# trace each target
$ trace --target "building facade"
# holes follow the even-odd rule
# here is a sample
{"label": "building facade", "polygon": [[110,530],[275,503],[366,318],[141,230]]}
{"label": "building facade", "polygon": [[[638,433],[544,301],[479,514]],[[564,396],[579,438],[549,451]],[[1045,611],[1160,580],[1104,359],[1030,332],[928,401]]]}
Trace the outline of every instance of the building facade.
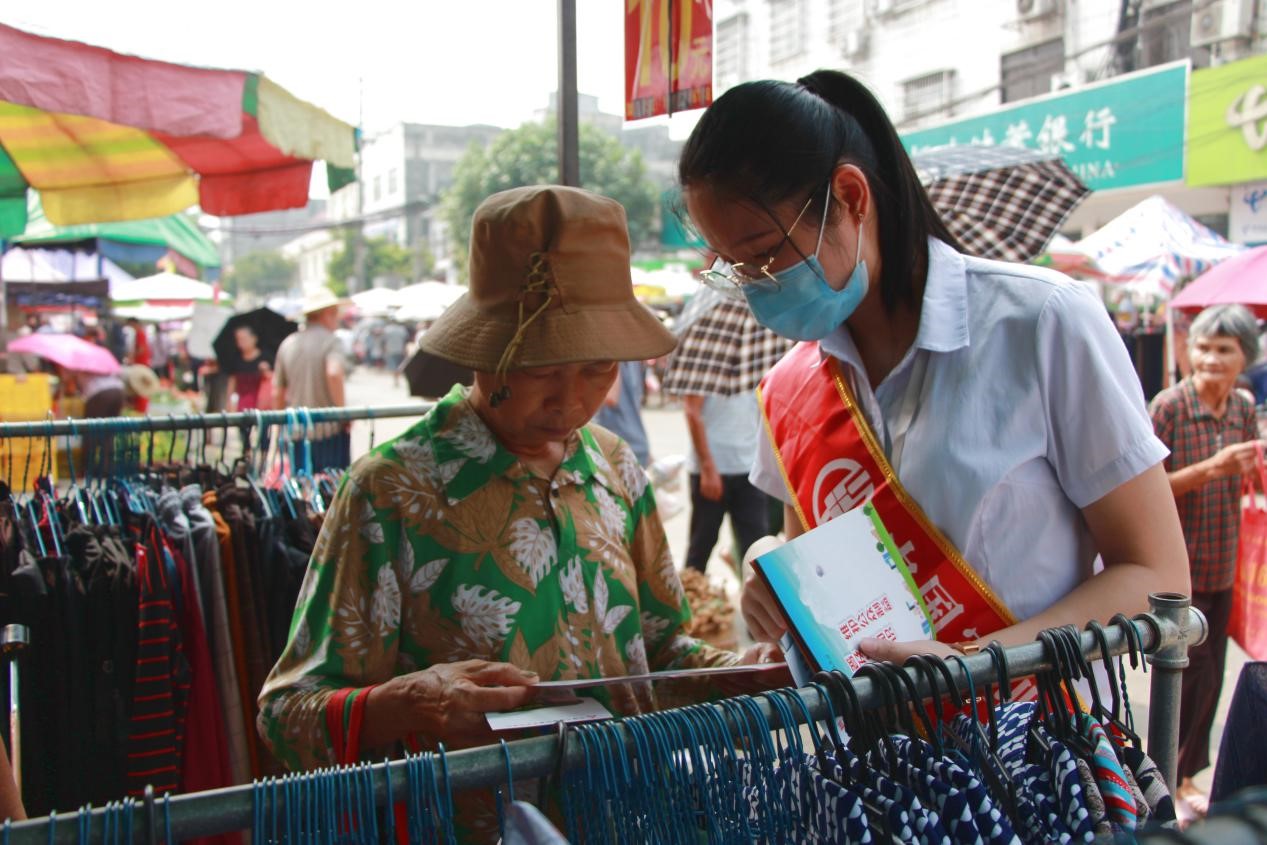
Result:
{"label": "building facade", "polygon": [[[1193,71],[1236,61],[1263,51],[1267,7],[1262,0],[861,0],[715,0],[715,94],[741,81],[762,78],[793,79],[819,68],[841,68],[860,78],[878,95],[905,139],[937,137],[936,127],[969,123],[977,116],[1007,112],[1019,103],[1065,102],[1072,91],[1103,92],[1105,104],[1067,118],[1050,109],[1051,123],[1026,124],[1029,136],[1006,137],[987,128],[949,139],[957,143],[1010,143],[1039,147],[1054,144],[1062,152],[1106,145],[1108,131],[1128,128],[1111,110],[1112,97],[1127,90],[1115,84],[1176,63],[1189,63]],[[1103,166],[1088,159],[1078,172],[1096,190],[1071,217],[1066,232],[1075,237],[1095,229],[1147,196],[1158,193],[1217,230],[1226,233],[1233,190],[1230,186],[1192,186],[1182,179],[1187,140],[1168,152],[1178,163],[1179,175],[1149,183],[1148,177],[1099,179]],[[1182,115],[1186,89],[1167,88],[1164,105]],[[999,124],[1004,132],[1021,122]]]}

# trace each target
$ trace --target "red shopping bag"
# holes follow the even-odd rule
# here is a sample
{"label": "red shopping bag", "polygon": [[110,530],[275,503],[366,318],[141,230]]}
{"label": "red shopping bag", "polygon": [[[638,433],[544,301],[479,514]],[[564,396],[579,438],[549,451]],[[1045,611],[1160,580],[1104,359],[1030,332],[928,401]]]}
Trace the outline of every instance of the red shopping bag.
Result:
{"label": "red shopping bag", "polygon": [[1267,495],[1267,470],[1261,445],[1257,445],[1256,459],[1257,489],[1250,475],[1243,482],[1243,497],[1240,527],[1238,557],[1232,609],[1229,624],[1229,633],[1253,660],[1267,660],[1267,510],[1257,496],[1260,489]]}

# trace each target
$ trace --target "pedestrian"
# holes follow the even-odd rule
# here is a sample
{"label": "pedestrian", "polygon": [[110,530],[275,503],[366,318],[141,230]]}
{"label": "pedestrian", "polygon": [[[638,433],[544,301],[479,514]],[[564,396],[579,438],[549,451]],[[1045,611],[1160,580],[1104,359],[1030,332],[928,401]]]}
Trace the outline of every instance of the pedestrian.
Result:
{"label": "pedestrian", "polygon": [[271,395],[265,397],[265,403],[261,405],[261,391],[266,379],[271,374],[271,365],[260,348],[258,337],[250,326],[240,325],[234,330],[234,340],[240,355],[233,372],[229,373],[228,393],[231,397],[236,396],[236,411],[246,411],[268,406],[272,399]]}
{"label": "pedestrian", "polygon": [[[289,767],[307,769],[381,755],[403,741],[452,749],[494,742],[485,712],[514,709],[531,700],[536,681],[623,676],[655,669],[724,666],[766,660],[774,650],[759,646],[742,657],[683,635],[689,613],[647,478],[627,445],[589,421],[611,386],[618,360],[641,360],[671,351],[676,339],[632,295],[626,215],[617,202],[575,188],[536,186],[495,193],[474,212],[469,291],[444,313],[422,341],[424,351],[476,371],[473,388],[456,387],[408,431],[353,464],[324,519],[285,650],[260,694],[259,732]],[[699,682],[598,686],[592,694],[617,714],[630,716],[724,692]],[[459,841],[498,841],[493,793],[470,791],[458,797]],[[765,673],[750,684],[783,683]]]}
{"label": "pedestrian", "polygon": [[[146,326],[136,317],[127,318],[126,325],[130,332],[130,339],[127,358],[122,363],[127,364],[134,364],[150,367],[152,362],[152,350]],[[149,401],[148,397],[133,393],[130,398],[130,404],[132,409],[143,415],[148,411]]]}
{"label": "pedestrian", "polygon": [[[1151,591],[1187,592],[1189,581],[1180,525],[1162,464],[1167,451],[1152,430],[1138,378],[1101,300],[1058,272],[967,256],[935,211],[892,123],[867,87],[845,73],[820,70],[796,82],[754,81],[731,87],[705,112],[682,150],[678,173],[691,220],[720,260],[706,278],[745,297],[759,323],[800,343],[766,376],[759,395],[770,436],[760,443],[751,477],[755,486],[785,501],[785,528],[790,538],[870,500],[906,556],[931,613],[937,641],[894,643],[868,638],[860,645],[867,656],[900,662],[911,654],[969,652],[994,639],[1008,645],[1031,642],[1040,629],[1146,610]],[[760,641],[776,641],[787,629],[781,612],[765,585],[749,576],[740,603],[751,633]],[[846,554],[823,564],[849,566]]]}
{"label": "pedestrian", "polygon": [[594,422],[619,436],[631,447],[640,465],[645,468],[651,463],[650,446],[641,414],[645,385],[645,364],[641,361],[625,361],[619,363],[616,377],[606,397],[594,417]]}
{"label": "pedestrian", "polygon": [[1253,402],[1235,388],[1239,376],[1259,354],[1259,336],[1254,315],[1240,305],[1222,305],[1205,309],[1193,320],[1187,338],[1191,375],[1154,397],[1150,410],[1157,435],[1171,450],[1165,464],[1183,528],[1191,573],[1193,605],[1205,614],[1209,628],[1205,642],[1188,650],[1189,667],[1183,672],[1180,714],[1177,810],[1190,818],[1203,816],[1208,808],[1208,799],[1192,778],[1209,765],[1210,735],[1222,687],[1236,567],[1241,497],[1241,476],[1255,467],[1258,432]]}
{"label": "pedestrian", "polygon": [[402,324],[392,320],[383,328],[382,343],[385,368],[392,373],[394,386],[399,384],[400,369],[403,362],[406,346],[410,339],[408,329]]}
{"label": "pedestrian", "polygon": [[768,496],[748,480],[760,436],[760,415],[755,393],[746,391],[730,396],[688,394],[684,396],[685,413],[691,442],[687,463],[691,503],[690,533],[685,565],[704,574],[715,546],[724,517],[729,515],[740,557],[754,543],[769,532]]}
{"label": "pedestrian", "polygon": [[[345,365],[341,344],[333,332],[339,325],[341,301],[329,288],[319,288],[306,294],[303,304],[305,326],[285,339],[279,347],[273,372],[274,408],[306,407],[311,408],[342,407],[345,403]],[[312,452],[314,463],[321,468],[346,468],[350,463],[350,423],[328,422],[316,424],[313,431]]]}

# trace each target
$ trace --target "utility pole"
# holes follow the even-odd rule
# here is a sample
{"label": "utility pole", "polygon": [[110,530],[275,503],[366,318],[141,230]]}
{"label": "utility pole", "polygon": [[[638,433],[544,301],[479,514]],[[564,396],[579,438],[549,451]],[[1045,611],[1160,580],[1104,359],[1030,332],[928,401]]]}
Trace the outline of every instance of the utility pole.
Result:
{"label": "utility pole", "polygon": [[558,10],[559,24],[558,38],[559,42],[558,106],[557,110],[558,132],[559,183],[565,186],[581,187],[579,168],[579,117],[578,110],[576,31],[576,0],[559,0]]}
{"label": "utility pole", "polygon": [[366,264],[366,248],[364,227],[365,187],[363,161],[365,142],[364,117],[364,93],[363,76],[358,81],[359,92],[358,103],[358,122],[360,142],[356,154],[357,215],[352,245],[354,250],[353,272],[355,276],[350,281],[348,293],[353,294],[370,287],[365,280]]}

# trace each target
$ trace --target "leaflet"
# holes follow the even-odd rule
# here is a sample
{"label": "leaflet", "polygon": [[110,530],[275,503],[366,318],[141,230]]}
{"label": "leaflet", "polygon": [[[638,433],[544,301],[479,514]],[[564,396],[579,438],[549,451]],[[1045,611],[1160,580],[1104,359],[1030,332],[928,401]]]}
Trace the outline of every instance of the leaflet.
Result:
{"label": "leaflet", "polygon": [[929,639],[932,635],[931,617],[901,555],[872,505],[867,504],[834,518],[753,561],[753,567],[774,595],[788,623],[790,636],[783,644],[794,679],[803,686],[817,670],[839,670],[850,676],[868,660],[857,644],[868,637],[898,641]]}
{"label": "leaflet", "polygon": [[652,682],[668,680],[774,671],[786,668],[786,663],[768,663],[720,667],[709,667],[668,670],[623,676],[545,681],[533,685],[534,689],[542,690],[561,689],[579,689],[642,682]]}

